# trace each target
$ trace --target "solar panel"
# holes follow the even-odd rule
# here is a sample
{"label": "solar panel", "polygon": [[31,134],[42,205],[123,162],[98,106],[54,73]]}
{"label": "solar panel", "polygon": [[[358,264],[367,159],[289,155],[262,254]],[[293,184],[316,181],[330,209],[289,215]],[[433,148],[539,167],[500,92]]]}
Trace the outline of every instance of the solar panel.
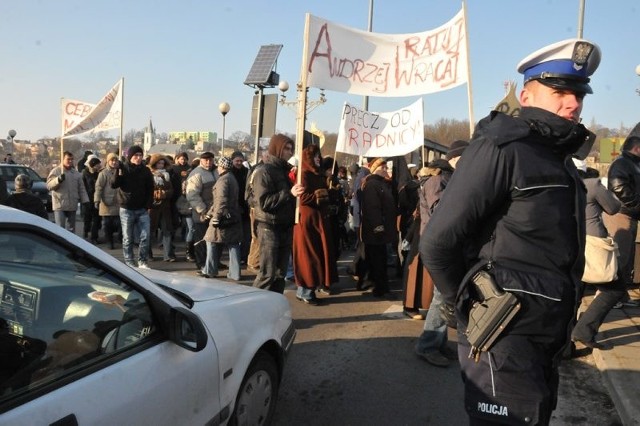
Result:
{"label": "solar panel", "polygon": [[[270,44],[261,46],[252,66],[244,82],[245,85],[259,85],[263,86],[268,83],[273,83],[270,79],[272,70],[276,62],[283,45]],[[276,81],[274,85],[278,85]]]}

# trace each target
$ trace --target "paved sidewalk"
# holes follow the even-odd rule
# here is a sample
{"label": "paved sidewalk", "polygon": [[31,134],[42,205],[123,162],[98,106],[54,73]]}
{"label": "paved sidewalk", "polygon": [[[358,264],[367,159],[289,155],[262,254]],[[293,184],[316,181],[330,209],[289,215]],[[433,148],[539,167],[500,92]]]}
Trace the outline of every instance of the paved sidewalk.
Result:
{"label": "paved sidewalk", "polygon": [[[622,421],[625,426],[640,425],[640,308],[624,307],[620,309],[612,309],[601,327],[597,340],[613,344],[612,350],[593,350],[593,356],[596,364],[602,375],[610,396],[614,403]],[[594,298],[590,296],[585,299],[584,303],[588,304]]]}

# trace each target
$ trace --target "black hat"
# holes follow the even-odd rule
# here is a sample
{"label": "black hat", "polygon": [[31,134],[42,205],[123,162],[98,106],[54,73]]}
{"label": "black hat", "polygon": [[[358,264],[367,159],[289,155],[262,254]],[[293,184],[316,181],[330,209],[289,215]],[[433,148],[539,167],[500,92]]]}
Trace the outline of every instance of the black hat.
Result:
{"label": "black hat", "polygon": [[230,159],[232,160],[239,157],[243,159],[243,160],[245,159],[244,154],[240,151],[235,151],[231,154]]}
{"label": "black hat", "polygon": [[589,85],[590,77],[598,68],[601,58],[600,48],[595,44],[583,39],[574,38],[558,42],[542,48],[523,59],[517,66],[517,72],[524,74],[524,83],[533,80],[537,80],[542,84],[553,88],[566,89],[581,93],[594,93]]}
{"label": "black hat", "polygon": [[449,160],[456,157],[461,156],[463,152],[469,144],[468,142],[461,140],[455,140],[451,145],[446,155],[446,159]]}
{"label": "black hat", "polygon": [[208,151],[206,151],[201,154],[199,158],[202,159],[212,159],[214,158],[214,154]]}
{"label": "black hat", "polygon": [[130,147],[127,152],[127,159],[129,160],[136,154],[143,154],[143,150],[142,146],[138,145],[134,145]]}
{"label": "black hat", "polygon": [[93,168],[94,167],[98,164],[102,163],[100,162],[102,161],[98,158],[92,158],[89,162],[89,167]]}

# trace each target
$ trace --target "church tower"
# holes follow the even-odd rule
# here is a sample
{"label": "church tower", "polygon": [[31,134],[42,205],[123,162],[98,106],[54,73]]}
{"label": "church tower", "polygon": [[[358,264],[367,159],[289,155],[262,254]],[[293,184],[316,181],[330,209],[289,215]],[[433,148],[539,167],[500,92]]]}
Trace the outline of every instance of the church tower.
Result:
{"label": "church tower", "polygon": [[154,143],[155,139],[155,130],[153,127],[153,125],[150,117],[149,123],[144,133],[144,140],[143,147],[145,154],[146,155]]}

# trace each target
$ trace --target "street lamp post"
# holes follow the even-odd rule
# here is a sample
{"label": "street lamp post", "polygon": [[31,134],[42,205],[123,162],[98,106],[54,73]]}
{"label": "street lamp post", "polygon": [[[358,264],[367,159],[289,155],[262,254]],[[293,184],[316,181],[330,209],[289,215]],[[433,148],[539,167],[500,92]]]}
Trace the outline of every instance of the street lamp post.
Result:
{"label": "street lamp post", "polygon": [[221,155],[224,156],[224,146],[225,134],[226,118],[226,114],[230,111],[230,107],[229,103],[225,102],[219,104],[219,110],[222,115],[223,119],[222,136]]}
{"label": "street lamp post", "polygon": [[[300,100],[299,96],[295,101],[286,101],[286,93],[290,87],[287,81],[282,80],[278,85],[278,89],[282,92],[279,102],[281,105],[289,107],[297,112],[298,104]],[[315,100],[309,100],[307,99],[305,107],[305,121],[307,115],[316,108],[322,104],[326,103],[326,97],[322,88],[320,94],[319,99]],[[300,82],[296,86],[298,91],[302,90]],[[308,93],[308,87],[307,90]]]}
{"label": "street lamp post", "polygon": [[10,152],[12,155],[13,153],[13,145],[14,139],[17,133],[14,129],[10,129],[8,133],[9,139],[11,139]]}

